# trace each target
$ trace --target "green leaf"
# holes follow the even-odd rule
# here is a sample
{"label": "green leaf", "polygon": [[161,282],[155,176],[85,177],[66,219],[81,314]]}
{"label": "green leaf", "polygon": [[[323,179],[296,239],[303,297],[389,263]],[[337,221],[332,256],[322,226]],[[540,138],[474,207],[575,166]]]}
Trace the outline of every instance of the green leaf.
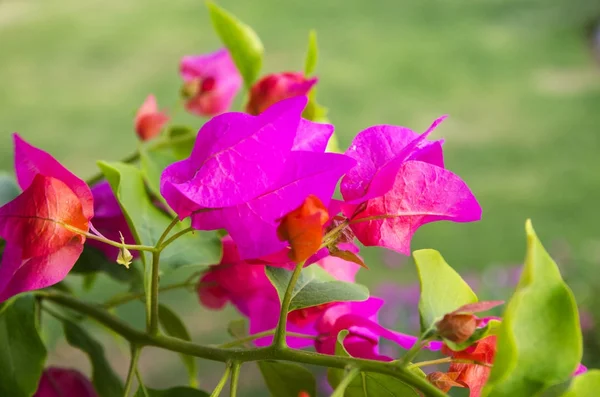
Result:
{"label": "green leaf", "polygon": [[[159,322],[161,326],[166,334],[174,337],[188,341],[191,341],[191,337],[185,325],[178,315],[168,308],[168,307],[161,304],[159,307]],[[192,356],[180,354],[183,363],[188,373],[189,377],[190,386],[197,387],[197,370],[195,358]]]}
{"label": "green leaf", "polygon": [[100,397],[107,397],[122,396],[124,391],[122,383],[120,379],[114,372],[106,359],[102,345],[94,339],[82,328],[78,325],[70,321],[63,321],[63,325],[66,339],[70,345],[81,350],[87,354],[92,366],[92,382],[96,390]]}
{"label": "green leaf", "polygon": [[[306,119],[314,122],[323,123],[328,123],[329,121],[327,117],[328,109],[324,107],[317,103],[316,96],[316,87],[313,87],[308,95],[308,103],[306,107],[303,112],[302,117]],[[332,141],[335,135],[330,139],[330,143]],[[332,151],[331,149],[327,151]]]}
{"label": "green leaf", "polygon": [[236,66],[241,74],[247,89],[249,90],[259,74],[262,66],[262,60],[264,49],[262,44],[256,33],[248,26],[231,14],[209,1],[207,4],[212,23],[215,30],[230,53]]}
{"label": "green leaf", "polygon": [[561,397],[597,397],[600,390],[600,370],[594,369],[587,372],[578,376],[574,377],[569,388]]}
{"label": "green leaf", "polygon": [[[122,163],[113,163],[99,162],[99,166],[104,174],[117,198],[126,217],[129,225],[136,240],[139,244],[154,246],[163,232],[171,221],[171,217],[156,207],[146,192],[142,172],[134,166]],[[161,266],[173,269],[185,266],[204,266],[219,263],[222,253],[221,242],[216,232],[207,232],[195,231],[191,233],[187,233],[168,246],[161,254]],[[189,221],[179,222],[171,233],[176,233],[189,226]],[[149,253],[144,253],[142,259],[149,263]]]}
{"label": "green leaf", "polygon": [[279,397],[297,397],[301,391],[305,391],[311,396],[316,396],[316,381],[314,375],[307,369],[296,364],[274,361],[259,361],[258,365],[268,389],[272,396]]}
{"label": "green leaf", "polygon": [[135,397],[209,397],[209,394],[203,391],[192,388],[184,387],[176,387],[169,389],[161,390],[146,388],[147,395],[142,388],[139,388],[134,396]]}
{"label": "green leaf", "polygon": [[419,276],[421,292],[419,302],[419,310],[421,322],[421,331],[425,332],[435,326],[435,323],[441,319],[444,315],[451,312],[468,303],[474,303],[478,301],[477,297],[468,285],[453,268],[448,265],[438,251],[430,249],[424,249],[413,252],[413,256],[416,264]]}
{"label": "green leaf", "polygon": [[0,308],[0,396],[21,397],[30,397],[35,393],[41,376],[46,358],[46,350],[36,327],[35,312],[35,298],[31,295],[21,295],[4,303]]}
{"label": "green leaf", "polygon": [[[332,302],[355,301],[363,301],[368,299],[369,295],[369,291],[365,286],[358,284],[339,281],[318,265],[314,264],[303,269],[293,291],[290,307],[290,311],[303,308],[310,307]],[[277,290],[280,299],[283,299],[292,274],[289,270],[276,267],[266,266],[265,271],[268,277]]]}
{"label": "green leaf", "polygon": [[311,30],[309,34],[308,48],[307,49],[305,60],[304,74],[307,77],[313,74],[316,68],[318,57],[318,48],[316,31]]}
{"label": "green leaf", "polygon": [[4,173],[0,173],[0,206],[1,206],[11,201],[21,193],[21,190],[13,176],[3,172]]}
{"label": "green leaf", "polygon": [[177,161],[177,159],[171,149],[165,148],[149,151],[143,148],[139,148],[141,169],[144,179],[147,182],[148,188],[153,195],[157,198],[168,208],[169,208],[165,200],[160,193],[160,180],[162,173],[167,166]]}
{"label": "green leaf", "polygon": [[[350,384],[346,389],[344,396],[347,397],[400,396],[404,397],[419,396],[418,392],[408,385],[397,379],[389,376],[375,373],[365,372],[361,372]],[[328,371],[328,380],[331,387],[335,389],[344,377],[345,373],[344,369],[330,368]],[[350,357],[343,345],[343,341],[348,334],[348,330],[343,330],[338,335],[335,352],[335,356]]]}
{"label": "green leaf", "polygon": [[168,129],[167,136],[169,140],[171,149],[177,160],[181,160],[190,156],[192,150],[194,145],[197,134],[197,131],[187,126],[173,126]]}
{"label": "green leaf", "polygon": [[518,285],[506,308],[501,325],[498,329],[497,353],[489,380],[484,390],[485,395],[496,397],[509,396],[534,396],[551,386],[568,380],[577,367],[582,355],[582,338],[576,303],[571,291],[562,279],[558,268],[544,248],[535,233],[530,221],[526,222],[527,250],[524,268]]}

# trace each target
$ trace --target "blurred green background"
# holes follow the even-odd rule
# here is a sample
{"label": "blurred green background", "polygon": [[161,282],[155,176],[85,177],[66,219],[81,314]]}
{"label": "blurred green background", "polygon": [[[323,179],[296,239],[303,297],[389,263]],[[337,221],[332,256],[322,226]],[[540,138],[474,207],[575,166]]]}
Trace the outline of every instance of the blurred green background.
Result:
{"label": "blurred green background", "polygon": [[[229,0],[217,2],[256,29],[266,48],[265,72],[301,70],[309,29],[317,29],[320,51],[318,69],[320,102],[328,108],[343,148],[357,132],[373,124],[397,124],[423,132],[439,114],[451,115],[435,132],[435,138],[444,137],[447,167],[465,178],[483,206],[483,221],[471,224],[440,223],[424,226],[414,238],[413,249],[428,247],[439,249],[450,264],[469,276],[483,273],[482,297],[498,296],[493,290],[499,267],[520,264],[524,255],[524,219],[531,218],[542,241],[551,250],[582,305],[590,312],[586,321],[598,316],[600,277],[600,209],[600,74],[585,33],[588,25],[600,17],[600,2],[579,0],[489,0],[482,2],[451,0],[311,0],[288,2],[278,0]],[[0,0],[0,169],[12,170],[11,132],[18,131],[26,140],[48,151],[83,178],[94,174],[96,159],[117,160],[134,151],[136,140],[132,128],[133,115],[148,93],[155,93],[162,108],[176,105],[180,84],[178,65],[180,56],[211,51],[220,46],[201,0]],[[185,315],[196,339],[213,342],[225,339],[223,328],[233,311],[220,315],[200,310],[192,294],[172,293],[165,297]],[[366,249],[370,270],[360,277],[373,288],[381,280],[410,284],[416,279],[411,266],[400,267],[405,258]],[[141,367],[150,386],[169,386],[184,379],[184,372],[175,355],[149,351]],[[59,340],[53,362],[86,366],[85,360]],[[592,328],[587,338],[586,364],[598,364],[599,343]],[[126,372],[127,358],[125,346],[108,343],[119,373]],[[201,363],[200,380],[209,389],[220,369]],[[248,373],[242,380],[248,395],[261,395],[259,378]],[[179,112],[175,120],[199,127],[205,121]],[[94,292],[99,297],[113,291],[107,281],[106,288]],[[142,310],[133,304],[123,314]]]}

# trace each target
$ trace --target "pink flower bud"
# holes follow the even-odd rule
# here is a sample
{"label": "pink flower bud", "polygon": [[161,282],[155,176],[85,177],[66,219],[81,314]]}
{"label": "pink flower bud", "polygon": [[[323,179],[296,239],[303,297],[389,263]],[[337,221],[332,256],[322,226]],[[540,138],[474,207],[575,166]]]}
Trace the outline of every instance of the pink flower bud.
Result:
{"label": "pink flower bud", "polygon": [[283,72],[285,73],[267,75],[256,83],[252,87],[248,104],[246,106],[246,110],[249,114],[256,115],[261,113],[273,104],[283,100],[297,96],[305,96],[317,82],[317,78],[307,79],[302,73],[290,72]]}
{"label": "pink flower bud", "polygon": [[159,112],[156,99],[154,95],[149,95],[137,112],[135,119],[135,129],[138,136],[142,141],[150,140],[158,135],[166,123],[169,119],[165,112]]}

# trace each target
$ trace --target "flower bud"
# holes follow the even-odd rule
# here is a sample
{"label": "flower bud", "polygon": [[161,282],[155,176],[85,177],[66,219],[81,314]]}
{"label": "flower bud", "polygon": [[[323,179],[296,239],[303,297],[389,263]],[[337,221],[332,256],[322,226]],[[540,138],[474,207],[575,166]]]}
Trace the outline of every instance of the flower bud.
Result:
{"label": "flower bud", "polygon": [[296,209],[283,217],[277,231],[278,236],[280,240],[289,242],[291,249],[289,253],[290,259],[297,263],[303,262],[316,252],[321,246],[323,234],[323,226],[329,218],[327,209],[317,196],[311,195]]}
{"label": "flower bud", "polygon": [[456,381],[458,373],[454,372],[447,373],[439,372],[433,372],[427,375],[427,380],[432,384],[445,393],[446,393],[453,387],[465,387]]}
{"label": "flower bud", "polygon": [[135,129],[138,136],[142,141],[150,140],[158,135],[166,123],[169,119],[165,112],[160,112],[154,95],[149,95],[144,102],[138,111],[135,118]]}
{"label": "flower bud", "polygon": [[443,338],[456,343],[463,343],[471,337],[477,328],[477,321],[475,315],[468,313],[448,313],[437,324],[438,334]]}
{"label": "flower bud", "polygon": [[133,256],[129,250],[124,246],[125,243],[124,237],[122,233],[120,232],[119,231],[121,242],[123,245],[121,248],[120,246],[119,253],[117,259],[117,263],[122,265],[129,269],[129,267],[133,259]]}
{"label": "flower bud", "polygon": [[251,88],[249,101],[246,106],[246,110],[249,114],[258,115],[272,105],[282,100],[294,97],[307,95],[313,86],[317,83],[318,79],[316,78],[307,79],[302,73],[288,72],[283,73],[267,75],[256,83]]}

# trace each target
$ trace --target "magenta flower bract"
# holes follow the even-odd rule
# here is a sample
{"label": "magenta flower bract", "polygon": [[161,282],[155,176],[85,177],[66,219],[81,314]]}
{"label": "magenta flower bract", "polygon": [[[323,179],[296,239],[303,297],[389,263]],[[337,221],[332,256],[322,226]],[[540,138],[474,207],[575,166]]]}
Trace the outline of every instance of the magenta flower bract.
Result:
{"label": "magenta flower bract", "polygon": [[15,150],[15,166],[18,183],[24,191],[13,200],[0,208],[0,236],[6,240],[6,246],[0,264],[0,302],[19,293],[42,288],[52,285],[64,279],[73,266],[83,250],[84,236],[74,230],[88,231],[90,220],[94,214],[92,193],[86,183],[70,172],[50,155],[30,145],[15,134],[14,138]]}
{"label": "magenta flower bract", "polygon": [[214,116],[225,112],[229,109],[234,98],[242,84],[242,78],[233,61],[227,49],[221,49],[212,53],[193,56],[184,56],[181,61],[180,68],[181,75],[184,81],[184,93],[187,97],[185,107],[189,112],[202,116]]}
{"label": "magenta flower bract", "polygon": [[[379,325],[377,321],[378,313],[384,302],[381,298],[371,297],[365,302],[352,302],[340,303],[325,310],[322,316],[317,322],[318,336],[314,346],[319,353],[335,355],[335,346],[339,332],[346,329],[349,333],[344,340],[344,346],[350,355],[354,357],[384,361],[392,361],[392,358],[379,354],[379,338],[382,337],[395,343],[405,349],[409,349],[418,341],[417,337],[393,331]],[[442,342],[432,341],[425,347],[430,350],[439,350],[442,346]]]}
{"label": "magenta flower bract", "polygon": [[90,381],[82,374],[76,370],[56,367],[49,367],[43,372],[36,392],[32,397],[99,397]]}
{"label": "magenta flower bract", "polygon": [[270,106],[282,100],[297,96],[306,96],[312,88],[317,82],[318,78],[306,78],[303,73],[293,72],[284,72],[275,74],[267,75],[253,85],[250,91],[249,100],[246,106],[246,111],[250,114],[257,115],[261,113]]}
{"label": "magenta flower bract", "polygon": [[[274,329],[277,324],[280,308],[280,302],[277,292],[265,274],[264,265],[248,263],[241,258],[235,244],[228,235],[223,240],[223,258],[219,264],[211,267],[209,271],[204,274],[198,285],[198,293],[200,301],[204,306],[213,309],[221,309],[229,302],[235,306],[239,312],[249,318],[249,333],[253,334]],[[326,308],[338,305],[338,303],[332,303],[293,311],[288,316],[287,330],[291,332],[302,333],[308,335],[316,335],[315,323]],[[334,257],[327,257],[317,262],[314,266],[320,266],[337,279],[342,281],[353,282],[360,266]],[[297,348],[310,346],[314,341],[304,338],[288,337],[287,341],[290,346]],[[265,346],[271,342],[272,337],[265,337],[255,340],[256,346]],[[294,263],[280,263],[278,266],[293,269]]]}
{"label": "magenta flower bract", "polygon": [[[130,229],[126,219],[116,198],[108,182],[102,181],[91,188],[94,200],[94,214],[93,226],[100,234],[109,239],[115,241],[120,241],[121,232],[126,244],[136,244],[135,239]],[[104,243],[99,241],[89,239],[87,244],[101,250],[109,260],[116,261],[119,253],[119,248]],[[139,257],[139,252],[135,250],[132,254],[134,258]]]}
{"label": "magenta flower bract", "polygon": [[286,247],[286,243],[279,240],[276,231],[279,219],[296,208],[310,195],[315,195],[327,206],[340,177],[355,164],[354,160],[342,154],[323,153],[327,142],[333,131],[332,126],[313,123],[300,118],[307,99],[299,97],[278,102],[257,117],[239,113],[228,113],[214,118],[201,129],[190,157],[167,167],[161,178],[161,191],[167,202],[181,218],[203,209],[192,217],[192,226],[200,230],[226,229],[236,243],[242,258],[258,258],[278,251]]}
{"label": "magenta flower bract", "polygon": [[359,240],[367,246],[383,246],[408,255],[410,251],[410,241],[415,231],[422,225],[433,221],[450,220],[457,222],[466,222],[478,220],[481,216],[481,209],[472,193],[464,182],[456,175],[444,169],[441,141],[426,141],[426,137],[444,118],[440,118],[424,133],[420,135],[406,128],[384,125],[371,127],[358,134],[345,154],[356,159],[358,164],[342,179],[341,192],[345,200],[344,213],[348,216],[353,216],[351,227]]}

